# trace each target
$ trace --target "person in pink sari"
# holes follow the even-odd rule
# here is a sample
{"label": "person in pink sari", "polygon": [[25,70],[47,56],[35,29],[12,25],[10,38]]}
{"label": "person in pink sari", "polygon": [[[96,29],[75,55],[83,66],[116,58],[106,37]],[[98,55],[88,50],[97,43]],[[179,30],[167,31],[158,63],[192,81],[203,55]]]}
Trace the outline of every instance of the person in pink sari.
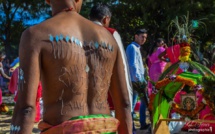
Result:
{"label": "person in pink sari", "polygon": [[[165,49],[164,42],[162,38],[158,38],[156,42],[152,47],[149,54],[148,59],[149,76],[151,81],[157,82],[162,72],[163,72],[166,65],[166,62],[161,60],[160,60],[158,56],[163,52],[165,51]],[[150,96],[152,92],[152,85],[149,81],[148,86],[148,95]]]}

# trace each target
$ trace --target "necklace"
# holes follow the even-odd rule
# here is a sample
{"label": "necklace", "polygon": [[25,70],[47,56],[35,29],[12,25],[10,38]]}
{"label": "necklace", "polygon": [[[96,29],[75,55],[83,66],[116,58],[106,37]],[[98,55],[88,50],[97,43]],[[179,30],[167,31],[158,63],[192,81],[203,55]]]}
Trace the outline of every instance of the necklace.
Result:
{"label": "necklace", "polygon": [[68,12],[73,10],[73,7],[68,8],[64,9],[64,11]]}

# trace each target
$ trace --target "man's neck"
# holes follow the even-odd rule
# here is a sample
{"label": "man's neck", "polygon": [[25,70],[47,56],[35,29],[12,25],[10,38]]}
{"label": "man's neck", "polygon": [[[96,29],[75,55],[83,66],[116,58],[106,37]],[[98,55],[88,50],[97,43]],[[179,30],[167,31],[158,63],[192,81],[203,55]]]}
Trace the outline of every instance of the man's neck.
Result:
{"label": "man's neck", "polygon": [[67,1],[61,2],[63,1],[55,1],[51,4],[52,8],[52,14],[53,16],[63,11],[68,11],[68,9],[72,9],[72,11],[76,11],[77,10],[73,7],[75,7],[74,3],[71,3]]}
{"label": "man's neck", "polygon": [[140,47],[141,46],[138,42],[134,41],[134,43]]}
{"label": "man's neck", "polygon": [[75,11],[72,7],[70,8],[66,8],[62,10],[54,12],[52,12],[52,15],[55,16],[55,15],[60,13],[63,12]]}

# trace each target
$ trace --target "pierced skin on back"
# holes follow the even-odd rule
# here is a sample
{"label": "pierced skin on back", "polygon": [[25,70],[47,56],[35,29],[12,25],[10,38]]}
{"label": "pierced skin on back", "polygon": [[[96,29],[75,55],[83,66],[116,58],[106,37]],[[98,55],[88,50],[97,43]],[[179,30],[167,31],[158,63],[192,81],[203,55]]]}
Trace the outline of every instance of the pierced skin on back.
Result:
{"label": "pierced skin on back", "polygon": [[[74,110],[78,117],[81,111],[82,115],[87,115],[91,113],[101,113],[102,110],[105,114],[109,113],[109,106],[107,102],[107,94],[110,84],[114,62],[113,58],[116,53],[114,53],[114,46],[110,44],[104,42],[90,41],[91,42],[82,41],[73,36],[60,34],[55,36],[50,34],[48,35],[50,44],[51,51],[45,53],[45,58],[49,57],[51,61],[56,61],[58,68],[53,63],[53,67],[61,69],[55,71],[53,75],[55,74],[55,79],[53,79],[53,83],[56,83],[56,87],[55,91],[59,93],[54,97],[52,98],[57,100],[48,99],[48,101],[44,100],[44,121],[47,117],[49,118],[54,108],[51,104],[55,102],[59,103],[57,106],[60,110],[59,116],[74,117]],[[52,90],[48,88],[43,88],[44,95],[46,92],[46,90]],[[42,80],[44,77],[46,74],[42,75]],[[58,64],[61,62],[63,64]],[[90,109],[94,109],[93,111]]]}
{"label": "pierced skin on back", "polygon": [[[110,84],[110,79],[112,74],[111,71],[114,66],[109,64],[111,61],[111,54],[113,54],[114,48],[110,45],[104,42],[100,43],[91,41],[90,43],[80,41],[80,40],[72,36],[73,37],[68,36],[64,36],[61,34],[60,36],[56,35],[56,36],[49,35],[49,39],[51,44],[52,50],[52,55],[55,60],[68,60],[66,61],[74,60],[73,64],[69,65],[69,67],[62,66],[61,70],[58,70],[60,74],[58,78],[59,82],[64,85],[63,86],[57,102],[61,103],[61,115],[66,115],[71,110],[76,110],[74,109],[83,110],[83,114],[88,114],[87,106],[86,99],[87,101],[86,94],[88,88],[95,90],[96,94],[92,103],[94,107],[100,110],[103,109],[107,110],[109,108],[107,102],[107,94]],[[65,91],[72,95],[67,97],[75,96],[73,97],[78,99],[74,99],[69,102],[65,100]]]}

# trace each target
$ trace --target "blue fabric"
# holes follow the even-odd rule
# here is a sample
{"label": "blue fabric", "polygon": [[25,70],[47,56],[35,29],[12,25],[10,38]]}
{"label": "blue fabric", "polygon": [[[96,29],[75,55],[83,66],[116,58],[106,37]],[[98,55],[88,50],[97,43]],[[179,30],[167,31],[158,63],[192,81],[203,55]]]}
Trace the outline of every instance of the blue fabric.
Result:
{"label": "blue fabric", "polygon": [[137,91],[134,90],[133,92],[133,96],[132,100],[133,98],[132,105],[132,117],[133,123],[132,121],[133,129],[132,127],[133,132],[136,131],[134,121],[134,119],[136,115],[134,111],[134,109],[136,105],[138,99],[138,95]]}
{"label": "blue fabric", "polygon": [[129,69],[130,71],[131,81],[137,82],[138,81],[142,82],[145,81],[144,74],[145,68],[144,68],[141,54],[140,49],[140,45],[135,42],[133,42],[127,47],[126,51],[126,55],[128,60]]}
{"label": "blue fabric", "polygon": [[[139,121],[141,126],[145,126],[146,124],[146,106],[145,102],[143,98],[141,98],[141,103],[139,111],[140,118]],[[132,118],[134,121],[135,115],[135,113],[134,109],[136,105],[138,98],[138,94],[135,90],[133,93],[133,97],[132,110]],[[133,133],[135,130],[136,132],[135,126],[133,121]]]}
{"label": "blue fabric", "polygon": [[140,124],[141,126],[145,126],[146,124],[146,106],[145,102],[143,98],[141,98],[141,103],[139,111],[140,117]]}

